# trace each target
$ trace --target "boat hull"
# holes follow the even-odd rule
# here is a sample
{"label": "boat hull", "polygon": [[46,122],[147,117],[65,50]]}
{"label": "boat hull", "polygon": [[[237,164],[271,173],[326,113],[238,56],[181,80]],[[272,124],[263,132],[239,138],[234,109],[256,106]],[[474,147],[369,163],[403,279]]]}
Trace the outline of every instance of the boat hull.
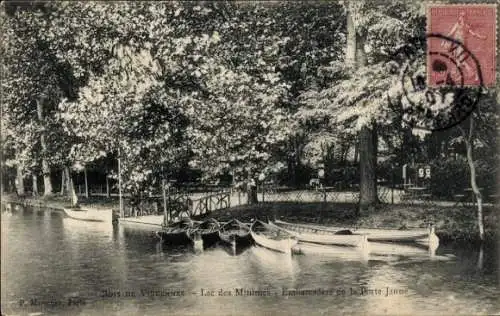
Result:
{"label": "boat hull", "polygon": [[220,241],[228,245],[234,245],[236,248],[250,246],[253,242],[252,236],[251,235],[249,231],[248,233],[244,235],[236,234],[237,233],[230,234],[226,234],[220,233],[219,235]]}
{"label": "boat hull", "polygon": [[216,232],[204,233],[201,234],[201,238],[203,242],[203,248],[209,248],[213,246],[220,240],[219,237],[217,230]]}
{"label": "boat hull", "polygon": [[253,240],[251,236],[249,226],[237,220],[232,220],[222,226],[218,233],[220,241],[225,244],[237,248],[243,248],[252,244]]}
{"label": "boat hull", "polygon": [[194,240],[202,240],[203,246],[204,249],[209,248],[213,246],[218,242],[219,238],[220,223],[216,219],[211,218],[201,222],[194,222],[198,230],[195,233]]}
{"label": "boat hull", "polygon": [[297,243],[297,241],[290,239],[283,240],[277,241],[267,239],[252,233],[252,236],[255,241],[258,245],[269,249],[272,250],[284,253],[291,253],[291,250],[293,246]]}
{"label": "boat hull", "polygon": [[315,225],[305,224],[297,224],[276,220],[275,223],[279,225],[293,225],[301,227],[311,230],[320,230],[334,233],[343,230],[349,230],[358,235],[367,235],[368,241],[379,242],[425,242],[425,240],[434,239],[437,237],[434,232],[427,229],[410,229],[406,230],[388,229],[366,228],[355,228],[335,227]]}
{"label": "boat hull", "polygon": [[162,242],[166,244],[180,244],[178,245],[194,244],[194,239],[195,235],[198,231],[198,225],[192,221],[187,220],[174,223],[164,228],[156,233]]}
{"label": "boat hull", "polygon": [[[293,235],[286,231],[278,227],[269,225],[259,221],[256,221],[251,228],[250,233],[254,241],[259,245],[266,248],[276,251],[284,253],[291,254],[292,247],[296,245],[298,241],[294,237]],[[277,239],[270,238],[260,233],[255,230],[256,225],[260,225],[260,228],[271,231],[283,234],[282,238]]]}
{"label": "boat hull", "polygon": [[157,234],[160,239],[164,244],[175,245],[186,245],[193,244],[194,240],[192,236],[188,231],[174,232],[159,231]]}
{"label": "boat hull", "polygon": [[275,225],[281,228],[286,230],[295,235],[299,242],[303,242],[327,245],[339,246],[360,247],[364,246],[364,243],[366,243],[366,239],[364,235],[360,234],[336,234],[336,232],[328,230],[316,228],[306,230],[306,227],[303,225],[285,224],[284,222],[277,222],[276,224],[270,223],[271,225]]}
{"label": "boat hull", "polygon": [[83,209],[76,209],[64,208],[65,215],[70,218],[83,221],[98,222],[112,222],[112,210],[105,210]]}

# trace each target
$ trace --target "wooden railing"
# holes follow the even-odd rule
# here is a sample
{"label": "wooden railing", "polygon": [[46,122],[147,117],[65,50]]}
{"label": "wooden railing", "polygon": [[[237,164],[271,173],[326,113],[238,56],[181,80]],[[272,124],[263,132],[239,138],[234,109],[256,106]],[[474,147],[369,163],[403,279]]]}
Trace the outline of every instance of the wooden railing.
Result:
{"label": "wooden railing", "polygon": [[[167,221],[174,221],[184,217],[192,217],[207,214],[217,210],[225,209],[231,207],[231,191],[224,191],[193,199],[193,198],[185,194],[173,195],[167,197]],[[150,197],[143,199],[139,205],[132,205],[128,200],[124,207],[124,217],[134,217],[150,215],[164,215],[164,203],[161,197]],[[239,198],[237,202],[233,200],[234,204],[238,204]]]}
{"label": "wooden railing", "polygon": [[201,215],[209,213],[213,211],[227,208],[231,207],[231,192],[227,191],[228,192],[221,192],[213,194],[200,198],[191,200],[192,205],[191,209],[190,216],[194,216]]}
{"label": "wooden railing", "polygon": [[[124,203],[124,217],[133,217],[149,215],[164,215],[164,203],[163,198],[158,196],[153,197],[148,197],[143,199],[139,205],[133,205],[128,201]],[[167,198],[167,209],[171,218],[177,217],[183,213],[190,214],[190,209],[191,201],[189,197],[185,195],[172,195]]]}

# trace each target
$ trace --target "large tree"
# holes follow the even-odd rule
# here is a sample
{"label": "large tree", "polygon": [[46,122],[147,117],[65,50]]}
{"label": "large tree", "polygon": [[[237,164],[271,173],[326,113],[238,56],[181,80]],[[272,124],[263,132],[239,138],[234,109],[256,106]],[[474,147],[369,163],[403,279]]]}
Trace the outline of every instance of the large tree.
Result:
{"label": "large tree", "polygon": [[[96,12],[90,3],[82,3],[12,2],[2,5],[3,67],[2,87],[3,91],[2,109],[10,119],[3,121],[7,128],[16,132],[12,133],[13,149],[16,153],[15,160],[21,173],[23,169],[35,176],[40,170],[43,175],[45,196],[52,193],[51,170],[69,164],[67,157],[73,139],[67,137],[58,114],[58,104],[63,98],[72,99],[76,97],[78,88],[86,83],[88,71],[98,69],[104,56],[101,46],[94,45],[103,30],[95,18]],[[20,126],[29,127],[15,131]],[[18,183],[23,178],[20,174]],[[34,145],[29,147],[28,142]]]}
{"label": "large tree", "polygon": [[203,93],[199,95],[198,102],[193,102],[192,129],[193,150],[196,155],[193,164],[202,168],[207,176],[213,176],[230,171],[237,178],[255,178],[268,165],[274,163],[272,155],[273,148],[283,142],[289,130],[286,124],[287,116],[285,110],[279,106],[289,87],[277,71],[275,66],[278,58],[280,49],[287,41],[275,33],[267,31],[266,25],[273,25],[274,18],[268,14],[268,9],[259,5],[247,4],[241,7],[233,7],[217,33],[219,41],[213,48],[200,71],[200,80],[204,88]]}
{"label": "large tree", "polygon": [[378,203],[377,192],[376,167],[377,151],[377,124],[393,124],[395,113],[389,108],[386,96],[386,92],[396,84],[397,76],[386,64],[391,58],[396,49],[418,35],[423,35],[424,25],[423,11],[420,5],[415,5],[399,1],[346,1],[345,6],[347,13],[347,45],[345,63],[333,62],[330,67],[324,70],[333,78],[328,86],[306,92],[301,96],[308,106],[313,108],[331,124],[335,124],[346,133],[353,133],[358,134],[360,158],[360,209],[368,209]]}

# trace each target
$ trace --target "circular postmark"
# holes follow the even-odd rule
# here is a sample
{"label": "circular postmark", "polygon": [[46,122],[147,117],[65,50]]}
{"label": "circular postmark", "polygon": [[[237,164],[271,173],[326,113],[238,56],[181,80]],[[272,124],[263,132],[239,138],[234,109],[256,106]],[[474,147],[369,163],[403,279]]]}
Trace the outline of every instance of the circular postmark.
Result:
{"label": "circular postmark", "polygon": [[476,107],[482,93],[483,85],[483,78],[478,60],[469,49],[460,42],[452,38],[439,34],[431,33],[426,36],[427,49],[425,53],[421,46],[407,45],[402,52],[406,58],[401,70],[401,88],[403,93],[401,103],[402,119],[412,127],[434,131],[446,129],[458,124],[467,118]]}

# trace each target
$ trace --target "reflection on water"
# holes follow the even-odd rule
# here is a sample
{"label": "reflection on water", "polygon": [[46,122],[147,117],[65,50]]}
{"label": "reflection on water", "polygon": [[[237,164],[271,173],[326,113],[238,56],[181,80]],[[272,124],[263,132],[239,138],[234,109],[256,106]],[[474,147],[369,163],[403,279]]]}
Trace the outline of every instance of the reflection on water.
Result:
{"label": "reflection on water", "polygon": [[264,248],[252,247],[235,255],[226,249],[218,247],[203,251],[190,247],[168,247],[159,243],[150,232],[91,222],[84,222],[63,218],[60,214],[25,208],[2,213],[1,282],[2,313],[9,315],[35,313],[68,315],[78,314],[87,315],[184,314],[296,314],[304,310],[314,314],[365,313],[388,314],[490,314],[499,312],[498,263],[494,251],[485,248],[482,252],[464,249],[440,248],[437,255],[448,259],[452,253],[456,258],[448,261],[431,260],[422,253],[408,253],[404,256],[381,256],[379,260],[372,256],[367,260],[347,260],[338,256],[288,255],[274,252]]}

